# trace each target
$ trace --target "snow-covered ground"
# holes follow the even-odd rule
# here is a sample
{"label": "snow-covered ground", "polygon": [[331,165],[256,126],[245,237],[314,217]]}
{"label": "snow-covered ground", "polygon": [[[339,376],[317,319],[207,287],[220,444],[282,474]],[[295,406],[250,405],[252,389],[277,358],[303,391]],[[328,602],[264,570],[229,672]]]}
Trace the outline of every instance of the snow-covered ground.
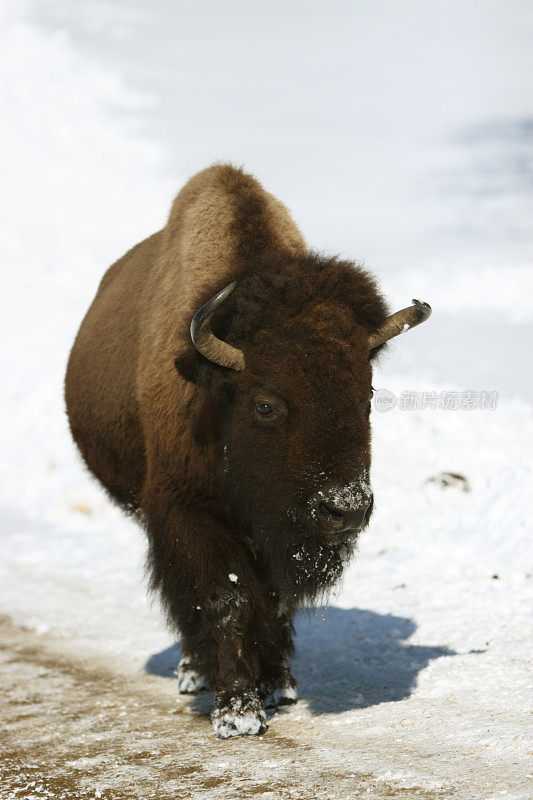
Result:
{"label": "snow-covered ground", "polygon": [[[69,347],[104,269],[130,246],[162,225],[172,196],[191,173],[219,157],[243,163],[290,207],[312,245],[363,259],[379,274],[394,306],[419,296],[435,307],[431,322],[393,344],[373,383],[397,401],[388,411],[374,409],[374,486],[377,508],[358,555],[328,607],[299,620],[295,666],[302,702],[269,720],[272,752],[255,745],[206,745],[203,768],[218,779],[204,791],[210,796],[239,797],[237,774],[248,768],[257,797],[357,797],[364,782],[365,797],[390,792],[477,798],[526,798],[527,711],[530,704],[532,477],[533,420],[528,346],[532,335],[533,103],[530,95],[532,12],[529,2],[383,2],[266,4],[138,2],[50,3],[3,2],[0,34],[2,215],[0,219],[2,424],[0,435],[0,612],[31,628],[44,646],[102,662],[115,674],[149,681],[151,689],[172,704],[174,685],[167,677],[177,654],[157,608],[145,598],[143,534],[117,511],[83,469],[68,436],[62,402],[62,379]],[[298,794],[289,777],[298,764],[344,777],[342,788]],[[425,482],[443,470],[464,474],[472,491]],[[122,781],[109,765],[93,786],[103,792]],[[265,772],[285,789],[265,789]],[[204,721],[196,740],[212,736]]]}

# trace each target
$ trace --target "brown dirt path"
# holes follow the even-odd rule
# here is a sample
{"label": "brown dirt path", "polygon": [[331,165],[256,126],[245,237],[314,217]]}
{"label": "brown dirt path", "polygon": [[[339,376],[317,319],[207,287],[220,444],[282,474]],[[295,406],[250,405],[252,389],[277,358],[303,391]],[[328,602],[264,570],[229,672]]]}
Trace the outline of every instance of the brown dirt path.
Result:
{"label": "brown dirt path", "polygon": [[176,702],[174,687],[149,675],[123,676],[113,673],[108,665],[71,657],[63,651],[60,643],[34,633],[4,617],[0,619],[0,691],[1,697],[0,800],[87,800],[94,797],[104,800],[187,798],[271,798],[275,800],[340,800],[357,798],[414,797],[434,798],[444,796],[419,789],[399,789],[364,774],[342,773],[323,765],[315,747],[280,734],[271,728],[266,736],[219,742],[212,734],[208,714],[192,712],[187,702]]}

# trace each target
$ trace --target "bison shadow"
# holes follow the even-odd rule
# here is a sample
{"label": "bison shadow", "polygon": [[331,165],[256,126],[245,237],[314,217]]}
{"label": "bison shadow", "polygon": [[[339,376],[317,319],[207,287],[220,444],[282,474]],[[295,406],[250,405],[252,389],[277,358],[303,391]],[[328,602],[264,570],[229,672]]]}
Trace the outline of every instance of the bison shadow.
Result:
{"label": "bison shadow", "polygon": [[[345,609],[331,607],[299,613],[296,619],[296,653],[292,660],[293,670],[299,685],[299,696],[315,714],[337,713],[356,708],[363,708],[407,698],[415,688],[418,674],[434,659],[457,655],[455,651],[443,646],[425,646],[409,644],[408,640],[416,630],[416,623],[411,619],[357,608]],[[181,650],[178,643],[160,652],[152,655],[144,666],[148,673],[170,678],[179,660]],[[192,697],[192,707],[200,713],[209,713],[213,695]]]}

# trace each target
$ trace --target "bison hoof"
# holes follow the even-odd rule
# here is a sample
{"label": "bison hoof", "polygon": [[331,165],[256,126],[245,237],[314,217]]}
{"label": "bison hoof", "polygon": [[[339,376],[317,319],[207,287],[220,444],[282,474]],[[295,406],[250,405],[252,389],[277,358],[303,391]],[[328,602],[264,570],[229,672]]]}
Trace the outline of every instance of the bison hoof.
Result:
{"label": "bison hoof", "polygon": [[197,693],[207,688],[207,682],[205,676],[192,667],[188,658],[183,657],[174,673],[177,677],[178,683],[178,690],[180,694],[192,694]]}
{"label": "bison hoof", "polygon": [[215,734],[218,738],[223,739],[241,735],[255,735],[264,733],[267,729],[265,712],[257,694],[247,694],[239,697],[233,697],[223,702],[216,702],[211,717]]}
{"label": "bison hoof", "polygon": [[280,705],[288,705],[296,703],[298,699],[298,695],[296,686],[286,685],[285,686],[277,687],[269,692],[266,697],[264,703],[266,708],[276,707]]}

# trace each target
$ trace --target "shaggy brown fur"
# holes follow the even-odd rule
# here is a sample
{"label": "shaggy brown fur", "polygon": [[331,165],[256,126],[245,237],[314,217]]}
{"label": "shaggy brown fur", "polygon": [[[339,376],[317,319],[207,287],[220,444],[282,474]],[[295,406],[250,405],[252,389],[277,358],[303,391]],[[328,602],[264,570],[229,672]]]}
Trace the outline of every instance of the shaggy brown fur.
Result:
{"label": "shaggy brown fur", "polygon": [[[149,536],[152,585],[160,590],[171,622],[181,633],[184,645],[179,684],[184,691],[208,683],[216,688],[214,723],[218,736],[264,731],[263,697],[274,690],[288,702],[296,696],[287,657],[291,649],[291,619],[296,607],[334,583],[355,544],[356,529],[332,535],[332,515],[369,504],[370,429],[368,416],[371,382],[368,334],[384,322],[388,312],[371,276],[354,264],[311,253],[285,207],[246,173],[229,165],[215,165],[193,177],[177,196],[164,229],[134,247],[106,272],[71,351],[66,380],[66,400],[72,434],[87,464],[115,500],[141,518]],[[216,313],[213,328],[217,336],[243,350],[247,367],[240,373],[208,362],[193,348],[188,329],[196,309],[232,280],[238,285]],[[275,411],[274,418],[263,418],[265,404]]]}

